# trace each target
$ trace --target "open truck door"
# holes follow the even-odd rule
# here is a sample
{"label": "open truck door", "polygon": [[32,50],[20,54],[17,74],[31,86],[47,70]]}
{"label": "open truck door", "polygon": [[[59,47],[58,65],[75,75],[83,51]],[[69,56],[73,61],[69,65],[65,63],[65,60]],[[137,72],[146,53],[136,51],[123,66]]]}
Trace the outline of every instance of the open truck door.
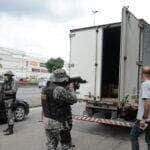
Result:
{"label": "open truck door", "polygon": [[71,77],[76,76],[80,76],[85,80],[88,82],[86,84],[82,84],[81,83],[80,88],[78,91],[78,99],[87,100],[93,100],[98,97],[100,97],[100,83],[101,63],[101,48],[102,44],[101,41],[102,35],[102,31],[100,28],[99,30],[95,27],[91,27],[93,28],[89,28],[81,30],[79,29],[70,31],[70,62],[69,67],[70,75]]}
{"label": "open truck door", "polygon": [[[75,76],[80,75],[84,79],[88,80],[88,84],[83,84],[79,91],[81,97],[86,99],[90,97],[96,97],[96,101],[87,101],[86,106],[87,116],[74,116],[74,118],[79,120],[99,123],[100,124],[105,124],[121,126],[128,127],[132,127],[134,121],[136,117],[137,107],[129,107],[132,106],[137,106],[134,100],[137,100],[139,93],[139,87],[141,79],[141,71],[142,65],[150,65],[150,58],[149,60],[150,53],[150,26],[145,21],[139,20],[126,8],[124,7],[122,11],[122,22],[118,24],[111,24],[94,27],[91,27],[83,29],[79,29],[71,31],[71,38],[70,71],[70,76]],[[110,93],[105,93],[105,89],[109,89],[114,87],[114,90],[110,90]],[[108,84],[110,88],[105,88],[106,84]],[[111,70],[111,73],[108,72],[108,69]],[[111,101],[115,99],[115,102]],[[114,83],[114,78],[116,80]],[[110,84],[114,84],[113,86]],[[89,96],[86,98],[85,96]],[[97,97],[101,97],[98,99]]]}
{"label": "open truck door", "polygon": [[140,22],[128,9],[124,7],[122,10],[122,16],[121,35],[121,45],[120,64],[120,94],[119,99],[122,101],[126,101],[126,99],[129,103],[127,104],[133,104],[137,98],[139,89],[139,73],[141,54],[141,45],[140,47],[141,31]]}

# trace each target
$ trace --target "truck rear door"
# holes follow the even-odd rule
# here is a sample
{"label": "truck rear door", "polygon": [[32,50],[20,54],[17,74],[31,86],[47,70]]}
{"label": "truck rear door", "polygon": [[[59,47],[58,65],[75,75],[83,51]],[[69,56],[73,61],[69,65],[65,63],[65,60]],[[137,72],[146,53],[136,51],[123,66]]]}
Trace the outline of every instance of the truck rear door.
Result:
{"label": "truck rear door", "polygon": [[74,30],[70,32],[70,75],[71,77],[76,76],[81,76],[84,80],[88,80],[86,84],[82,84],[81,83],[80,88],[78,91],[78,97],[79,99],[88,100],[86,99],[91,100],[95,98],[93,97],[100,97],[100,84],[101,74],[100,76],[101,68],[101,41],[102,29],[98,29],[100,30],[98,32],[94,26],[93,28],[81,29]]}
{"label": "truck rear door", "polygon": [[120,67],[120,100],[122,100],[126,98],[128,98],[129,103],[134,103],[138,93],[139,66],[137,65],[137,61],[139,61],[140,49],[140,30],[139,21],[128,9],[124,7],[122,11],[122,15],[121,38],[121,48]]}

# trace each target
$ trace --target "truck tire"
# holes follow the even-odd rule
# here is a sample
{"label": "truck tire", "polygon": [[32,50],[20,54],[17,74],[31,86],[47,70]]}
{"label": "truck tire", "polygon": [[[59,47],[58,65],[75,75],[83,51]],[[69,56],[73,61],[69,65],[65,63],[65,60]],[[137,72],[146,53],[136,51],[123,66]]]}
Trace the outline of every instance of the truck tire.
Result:
{"label": "truck tire", "polygon": [[84,111],[85,115],[92,117],[94,113],[92,108],[86,108],[86,111]]}

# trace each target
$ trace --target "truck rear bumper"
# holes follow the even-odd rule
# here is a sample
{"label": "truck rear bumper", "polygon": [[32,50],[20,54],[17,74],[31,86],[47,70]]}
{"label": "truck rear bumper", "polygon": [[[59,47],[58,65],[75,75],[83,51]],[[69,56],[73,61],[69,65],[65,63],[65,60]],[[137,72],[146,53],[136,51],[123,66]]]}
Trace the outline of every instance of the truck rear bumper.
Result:
{"label": "truck rear bumper", "polygon": [[119,126],[131,128],[133,126],[133,122],[122,121],[118,120],[106,119],[93,117],[85,116],[74,116],[75,121],[76,120],[80,120],[84,121],[93,122],[100,124],[105,124]]}

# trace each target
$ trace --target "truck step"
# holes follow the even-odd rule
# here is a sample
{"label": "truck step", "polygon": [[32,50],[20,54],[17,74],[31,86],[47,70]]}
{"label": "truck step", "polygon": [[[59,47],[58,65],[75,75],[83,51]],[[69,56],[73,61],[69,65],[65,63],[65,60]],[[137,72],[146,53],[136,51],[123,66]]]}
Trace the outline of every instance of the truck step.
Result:
{"label": "truck step", "polygon": [[119,126],[131,128],[133,126],[133,122],[122,121],[118,120],[106,119],[93,117],[85,116],[75,116],[77,115],[73,116],[73,117],[75,120],[79,120],[91,122],[95,122],[99,124],[105,124]]}

